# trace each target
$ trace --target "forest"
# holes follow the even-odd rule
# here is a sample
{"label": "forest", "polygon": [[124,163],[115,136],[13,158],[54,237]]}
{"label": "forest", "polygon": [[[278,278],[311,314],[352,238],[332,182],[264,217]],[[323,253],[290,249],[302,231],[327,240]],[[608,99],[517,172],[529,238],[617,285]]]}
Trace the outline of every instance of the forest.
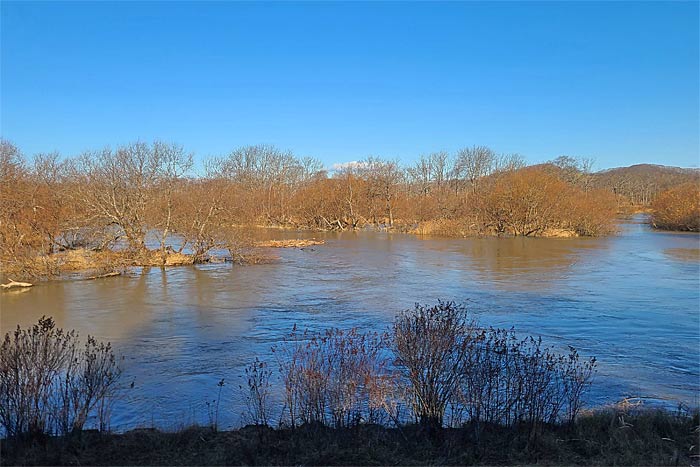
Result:
{"label": "forest", "polygon": [[700,171],[644,165],[593,173],[591,160],[562,156],[543,164],[528,166],[519,154],[499,154],[485,146],[466,147],[453,154],[438,152],[425,155],[409,166],[395,160],[372,157],[326,169],[320,161],[266,145],[246,146],[196,164],[194,154],[176,144],[158,141],[150,143],[137,142],[66,157],[56,153],[25,156],[12,142],[0,141],[0,259],[4,276],[16,279],[46,278],[77,270],[91,270],[95,274],[106,274],[121,266],[190,264],[209,261],[213,250],[226,252],[228,261],[253,260],[254,227],[329,230],[377,229],[426,235],[463,236],[598,236],[614,233],[620,213],[652,209],[651,224],[662,229],[700,231],[700,200],[698,194]]}

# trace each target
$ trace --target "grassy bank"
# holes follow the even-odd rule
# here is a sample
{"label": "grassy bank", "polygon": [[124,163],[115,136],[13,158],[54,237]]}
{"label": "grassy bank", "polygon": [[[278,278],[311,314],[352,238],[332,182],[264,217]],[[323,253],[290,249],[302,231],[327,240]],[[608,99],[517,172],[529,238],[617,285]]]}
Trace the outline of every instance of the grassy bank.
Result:
{"label": "grassy bank", "polygon": [[582,414],[572,427],[552,426],[545,428],[539,438],[532,443],[529,439],[529,431],[495,426],[476,427],[472,425],[429,433],[418,426],[391,428],[375,425],[359,425],[352,428],[336,429],[318,425],[305,425],[295,429],[273,429],[261,426],[249,426],[238,430],[218,432],[208,428],[194,427],[171,433],[142,429],[119,434],[87,432],[71,437],[51,437],[30,441],[2,441],[2,464],[7,465],[419,465],[432,464],[455,465],[510,465],[514,464],[577,465],[698,465],[698,415],[678,414],[661,411],[644,411],[633,413],[611,409]]}

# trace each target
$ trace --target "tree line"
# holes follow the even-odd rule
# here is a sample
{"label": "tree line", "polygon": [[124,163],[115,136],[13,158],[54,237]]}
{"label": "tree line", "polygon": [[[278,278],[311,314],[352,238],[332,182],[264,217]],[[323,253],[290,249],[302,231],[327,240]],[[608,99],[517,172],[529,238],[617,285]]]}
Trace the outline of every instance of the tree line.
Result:
{"label": "tree line", "polygon": [[371,157],[327,171],[317,159],[302,157],[265,145],[242,147],[222,156],[210,157],[195,171],[194,156],[180,145],[158,141],[151,143],[137,142],[67,157],[54,153],[25,157],[11,141],[0,141],[0,255],[5,273],[28,277],[53,275],[66,265],[55,254],[80,249],[98,252],[122,252],[131,264],[166,264],[174,253],[187,256],[191,262],[207,261],[211,249],[226,249],[233,258],[251,243],[246,226],[282,226],[303,229],[342,230],[372,227],[408,232],[457,236],[478,235],[601,235],[611,232],[620,201],[614,191],[599,184],[588,160],[563,157],[535,166],[528,166],[518,154],[498,154],[486,146],[469,146],[452,155],[442,151],[425,155],[408,167],[398,161]]}

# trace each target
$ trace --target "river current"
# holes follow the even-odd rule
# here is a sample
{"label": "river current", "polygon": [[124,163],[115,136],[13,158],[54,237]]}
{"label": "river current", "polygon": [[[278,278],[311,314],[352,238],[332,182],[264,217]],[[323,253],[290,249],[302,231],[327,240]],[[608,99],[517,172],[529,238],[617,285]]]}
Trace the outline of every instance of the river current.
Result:
{"label": "river current", "polygon": [[138,269],[125,276],[89,281],[58,281],[38,285],[30,290],[4,293],[0,296],[0,329],[3,334],[19,325],[28,326],[44,315],[53,316],[59,326],[110,341],[124,359],[122,383],[127,387],[113,408],[112,427],[119,430],[142,426],[157,426],[171,429],[191,423],[207,423],[212,400],[217,399],[219,381],[224,378],[218,419],[222,427],[241,425],[242,405],[238,386],[244,384],[243,367],[256,356],[272,362],[270,348],[294,327],[319,331],[328,327],[386,330],[397,311],[440,299],[464,302],[483,326],[513,327],[520,333],[541,336],[546,343],[565,349],[572,344],[583,356],[596,356],[599,368],[587,397],[588,406],[611,403],[626,397],[637,397],[649,404],[698,406],[700,388],[700,236],[652,231],[640,217],[620,225],[619,235],[605,238],[546,239],[536,238],[484,238],[450,239],[375,232],[315,233],[268,231],[270,238],[323,237],[325,244],[309,248],[274,250],[280,259],[272,264],[240,266],[223,263],[185,267]]}

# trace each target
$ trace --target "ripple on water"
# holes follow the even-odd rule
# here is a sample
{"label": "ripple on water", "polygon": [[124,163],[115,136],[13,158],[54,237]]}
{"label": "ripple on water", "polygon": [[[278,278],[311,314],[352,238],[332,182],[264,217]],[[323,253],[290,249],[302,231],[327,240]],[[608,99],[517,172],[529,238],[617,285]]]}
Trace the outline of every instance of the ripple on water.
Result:
{"label": "ripple on water", "polygon": [[514,327],[519,333],[541,335],[547,343],[563,349],[570,344],[599,360],[599,371],[587,402],[610,403],[631,395],[646,399],[697,404],[700,374],[698,349],[700,345],[699,236],[661,235],[640,224],[628,224],[619,237],[591,239],[420,239],[410,236],[370,233],[326,234],[327,243],[311,252],[283,249],[280,263],[245,267],[221,264],[135,271],[128,276],[97,282],[49,283],[20,294],[2,294],[1,331],[32,324],[43,314],[53,315],[59,325],[110,340],[125,358],[124,384],[135,382],[135,389],[114,407],[115,427],[156,424],[167,427],[187,420],[207,423],[207,403],[218,390],[217,383],[226,378],[220,421],[225,427],[240,420],[241,407],[235,388],[242,383],[243,366],[256,356],[271,360],[270,349],[296,325],[300,329],[321,330],[328,327],[357,327],[367,330],[386,330],[397,311],[441,298],[464,301],[483,326]]}

